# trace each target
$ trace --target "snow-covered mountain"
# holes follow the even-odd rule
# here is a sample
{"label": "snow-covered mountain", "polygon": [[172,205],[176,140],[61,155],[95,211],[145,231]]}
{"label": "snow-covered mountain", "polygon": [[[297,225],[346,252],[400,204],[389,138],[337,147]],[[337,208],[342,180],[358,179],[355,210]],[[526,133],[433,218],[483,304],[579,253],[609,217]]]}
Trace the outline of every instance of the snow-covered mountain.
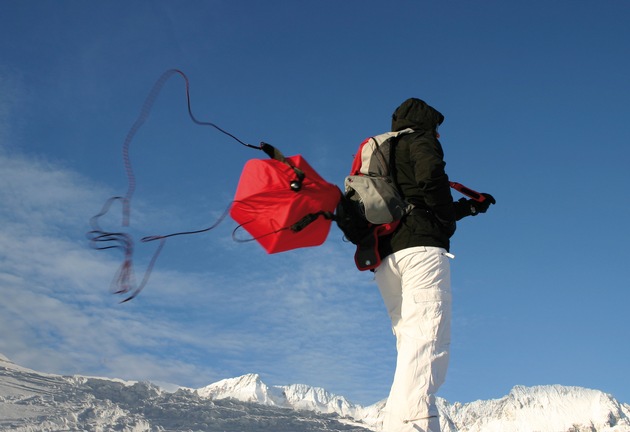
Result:
{"label": "snow-covered mountain", "polygon": [[630,432],[630,405],[620,403],[611,396],[600,391],[582,388],[553,385],[532,387],[515,386],[507,396],[496,400],[478,401],[466,404],[456,403],[452,405],[445,403],[441,405],[442,414],[452,428],[447,431],[486,432],[519,432],[523,431],[576,432]]}
{"label": "snow-covered mountain", "polygon": [[225,379],[195,391],[199,396],[215,400],[234,399],[245,402],[251,402],[268,406],[275,406],[285,408],[331,414],[337,414],[342,417],[361,419],[370,414],[377,414],[366,408],[350,403],[345,397],[332,394],[324,389],[300,384],[285,386],[276,386],[270,387],[263,383],[258,374],[249,374],[237,378]]}
{"label": "snow-covered mountain", "polygon": [[[437,398],[443,432],[605,432],[630,432],[630,405],[620,403],[601,391],[555,385],[532,387],[517,386],[504,398],[493,400],[450,404],[443,399]],[[343,397],[332,394],[323,389],[300,385],[267,387],[258,375],[250,374],[241,377],[223,380],[196,391],[199,396],[214,400],[233,399],[265,405],[336,414],[359,421],[370,429],[378,430],[385,401],[366,407],[352,404]]]}
{"label": "snow-covered mountain", "polygon": [[[55,375],[38,372],[16,365],[0,354],[0,431],[30,432],[35,431],[67,431],[71,430],[140,432],[157,431],[242,431],[256,430],[263,432],[349,431],[356,432],[378,431],[383,402],[367,407],[361,407],[323,389],[304,385],[268,386],[255,374],[224,380],[196,390],[186,389],[168,392],[150,383],[131,382],[114,379]],[[630,405],[621,404],[610,396],[599,391],[574,387],[546,386],[528,388],[518,386],[501,399],[461,404],[438,400],[444,432],[630,432]]]}
{"label": "snow-covered mountain", "polygon": [[228,399],[216,400],[199,396],[194,390],[182,389],[169,393],[150,383],[146,383],[77,376],[62,376],[42,373],[17,366],[0,354],[0,431],[29,432],[53,431],[136,432],[188,431],[231,432],[253,431],[271,432],[370,432],[353,421],[344,420],[335,415],[296,410]]}

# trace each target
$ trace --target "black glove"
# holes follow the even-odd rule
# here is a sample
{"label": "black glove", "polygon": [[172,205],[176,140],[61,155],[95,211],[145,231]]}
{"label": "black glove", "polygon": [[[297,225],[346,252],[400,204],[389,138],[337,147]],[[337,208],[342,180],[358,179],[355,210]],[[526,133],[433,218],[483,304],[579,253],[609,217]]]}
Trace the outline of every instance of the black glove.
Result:
{"label": "black glove", "polygon": [[471,199],[461,198],[459,201],[466,206],[466,212],[468,215],[475,216],[480,213],[485,213],[488,209],[491,204],[496,204],[496,201],[492,195],[485,193],[481,193],[485,197],[485,201],[481,202]]}

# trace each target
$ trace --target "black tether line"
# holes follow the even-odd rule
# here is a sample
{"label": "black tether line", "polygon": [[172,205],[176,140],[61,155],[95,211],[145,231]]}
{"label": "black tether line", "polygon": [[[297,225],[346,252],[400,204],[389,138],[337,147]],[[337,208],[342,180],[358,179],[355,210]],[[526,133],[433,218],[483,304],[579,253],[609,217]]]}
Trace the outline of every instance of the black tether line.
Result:
{"label": "black tether line", "polygon": [[117,294],[132,293],[121,302],[126,302],[137,296],[147,283],[154,265],[162,249],[167,238],[176,236],[203,233],[215,228],[227,215],[231,206],[231,203],[215,223],[209,227],[201,230],[181,232],[164,235],[147,236],[141,239],[142,243],[159,240],[160,242],[149,263],[140,284],[136,286],[134,280],[132,259],[134,243],[132,238],[128,233],[104,231],[99,224],[99,219],[109,212],[110,208],[115,201],[122,201],[122,226],[129,226],[131,209],[131,200],[136,188],[135,177],[129,155],[130,145],[138,131],[147,119],[154,104],[160,92],[168,79],[177,74],[183,77],[185,84],[188,114],[193,122],[199,125],[212,127],[246,147],[262,151],[262,146],[256,146],[245,142],[211,122],[198,120],[194,115],[191,108],[189,79],[180,69],[170,69],[163,73],[154,84],[143,104],[140,112],[127,134],[122,149],[124,165],[128,181],[128,188],[125,197],[117,196],[109,198],[105,203],[100,212],[91,218],[90,223],[92,230],[86,233],[92,247],[98,250],[113,249],[122,249],[124,254],[124,260],[117,273],[116,277],[112,283],[116,287],[112,290]]}

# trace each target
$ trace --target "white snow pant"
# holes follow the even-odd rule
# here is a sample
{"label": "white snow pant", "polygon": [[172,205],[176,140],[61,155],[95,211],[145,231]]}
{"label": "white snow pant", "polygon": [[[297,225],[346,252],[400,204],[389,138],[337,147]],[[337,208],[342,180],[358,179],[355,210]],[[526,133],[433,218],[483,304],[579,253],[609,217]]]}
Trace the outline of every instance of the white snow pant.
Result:
{"label": "white snow pant", "polygon": [[440,432],[440,427],[434,395],[445,380],[449,357],[451,314],[450,264],[445,249],[433,247],[413,247],[388,255],[375,272],[375,278],[392,322],[392,328],[397,340],[397,361],[394,379],[384,412],[383,432]]}

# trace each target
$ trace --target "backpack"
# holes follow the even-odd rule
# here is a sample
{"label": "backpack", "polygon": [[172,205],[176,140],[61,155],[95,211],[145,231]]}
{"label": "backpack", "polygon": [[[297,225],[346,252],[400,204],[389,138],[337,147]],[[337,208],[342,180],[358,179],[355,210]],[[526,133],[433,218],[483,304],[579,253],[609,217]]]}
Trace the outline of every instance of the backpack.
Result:
{"label": "backpack", "polygon": [[393,232],[401,219],[413,209],[413,205],[403,199],[391,174],[392,162],[391,160],[395,145],[399,137],[413,132],[413,128],[400,131],[384,133],[367,139],[362,142],[354,159],[350,175],[345,178],[344,185],[345,191],[336,209],[335,220],[347,239],[357,246],[355,261],[358,270],[374,270],[381,262],[378,252],[378,241],[379,237]]}

